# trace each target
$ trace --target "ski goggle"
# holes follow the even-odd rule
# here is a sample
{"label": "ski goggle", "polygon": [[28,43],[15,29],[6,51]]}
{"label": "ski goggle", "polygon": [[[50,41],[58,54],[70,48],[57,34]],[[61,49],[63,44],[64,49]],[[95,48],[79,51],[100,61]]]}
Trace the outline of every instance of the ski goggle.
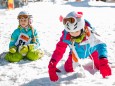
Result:
{"label": "ski goggle", "polygon": [[21,22],[26,22],[30,20],[27,18],[22,18],[18,20]]}
{"label": "ski goggle", "polygon": [[27,18],[31,18],[31,15],[19,15],[18,18],[19,19],[23,18],[21,17]]}
{"label": "ski goggle", "polygon": [[68,18],[64,18],[63,21],[64,26],[67,22],[68,20],[70,23],[74,23],[75,22],[75,18],[72,17]]}

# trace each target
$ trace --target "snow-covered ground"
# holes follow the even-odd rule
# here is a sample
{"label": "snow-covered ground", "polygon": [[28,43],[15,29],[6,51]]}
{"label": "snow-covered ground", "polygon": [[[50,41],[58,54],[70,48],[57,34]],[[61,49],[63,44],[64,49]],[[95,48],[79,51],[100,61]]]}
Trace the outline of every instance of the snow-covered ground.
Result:
{"label": "snow-covered ground", "polygon": [[[21,8],[17,8],[13,10],[7,11],[9,10],[0,9],[0,86],[72,86],[70,85],[77,86],[115,86],[115,37],[115,3],[95,2],[88,2],[88,0],[80,2],[78,2],[70,1],[72,2],[63,2],[63,4],[60,4],[59,0],[56,5],[51,2],[37,2],[33,3],[33,2],[29,3],[28,5]],[[55,46],[58,41],[60,36],[61,36],[61,32],[64,28],[62,24],[59,20],[60,15],[64,16],[71,11],[81,11],[84,13],[84,17],[91,22],[92,25],[97,31],[103,37],[106,42],[108,46],[108,51],[109,57],[108,57],[110,64],[112,68],[112,76],[107,79],[103,79],[99,72],[92,69],[92,60],[88,59],[83,60],[86,76],[87,77],[83,78],[75,73],[66,73],[63,68],[63,65],[67,57],[68,53],[68,47],[66,53],[64,54],[64,58],[60,61],[58,65],[59,69],[61,69],[62,73],[58,73],[60,79],[56,82],[52,82],[49,80],[48,71],[47,73],[48,69],[47,67],[53,51],[55,48]],[[38,30],[39,34],[39,39],[41,44],[41,48],[43,49],[45,53],[44,57],[39,60],[35,61],[22,60],[22,61],[15,63],[10,63],[4,60],[4,56],[7,51],[8,51],[8,47],[10,39],[11,33],[17,28],[18,24],[17,16],[20,11],[23,11],[21,10],[25,10],[27,11],[33,15],[33,26]]]}

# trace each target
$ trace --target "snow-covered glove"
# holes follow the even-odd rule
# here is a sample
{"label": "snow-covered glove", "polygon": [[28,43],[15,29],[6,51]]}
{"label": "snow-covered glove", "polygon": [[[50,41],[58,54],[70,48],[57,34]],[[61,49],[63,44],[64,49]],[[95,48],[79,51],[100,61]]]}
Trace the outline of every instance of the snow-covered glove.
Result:
{"label": "snow-covered glove", "polygon": [[108,63],[108,59],[106,58],[102,58],[100,59],[99,60],[99,68],[101,75],[102,73],[103,78],[106,78],[106,76],[110,76],[112,73],[111,74],[111,69]]}
{"label": "snow-covered glove", "polygon": [[29,49],[29,51],[34,49],[35,45],[36,44],[29,44],[27,45]]}
{"label": "snow-covered glove", "polygon": [[9,52],[12,53],[16,53],[16,47],[14,45],[13,47],[9,48]]}
{"label": "snow-covered glove", "polygon": [[39,57],[40,58],[44,56],[44,54],[43,50],[39,49],[37,49],[37,50]]}
{"label": "snow-covered glove", "polygon": [[26,45],[21,45],[23,46],[19,46],[19,53],[24,56],[27,54],[28,50],[28,46]]}
{"label": "snow-covered glove", "polygon": [[49,70],[48,69],[49,76],[51,81],[55,81],[54,82],[58,80],[58,74],[57,76],[56,72],[62,72],[60,70],[56,68],[56,61],[53,59],[51,59],[48,66]]}

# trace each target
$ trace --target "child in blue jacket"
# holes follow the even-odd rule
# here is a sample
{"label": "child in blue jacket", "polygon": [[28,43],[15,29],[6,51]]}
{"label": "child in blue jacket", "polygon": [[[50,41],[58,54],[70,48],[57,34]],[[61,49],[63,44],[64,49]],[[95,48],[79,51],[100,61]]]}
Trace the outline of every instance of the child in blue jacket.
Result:
{"label": "child in blue jacket", "polygon": [[9,52],[6,54],[5,59],[10,62],[18,62],[24,58],[26,58],[33,61],[38,59],[42,57],[43,56],[43,52],[37,48],[41,45],[40,44],[38,38],[38,34],[36,30],[32,27],[31,22],[31,17],[33,16],[29,15],[26,11],[21,11],[18,15],[19,25],[17,29],[15,29],[11,36],[11,38],[9,46]]}
{"label": "child in blue jacket", "polygon": [[56,67],[58,63],[62,58],[64,53],[65,53],[67,46],[71,47],[70,48],[70,52],[66,61],[64,65],[64,68],[66,72],[71,72],[75,71],[73,67],[74,67],[74,63],[78,64],[80,59],[84,59],[88,57],[89,57],[93,60],[95,67],[99,70],[103,77],[104,78],[111,75],[111,69],[108,63],[108,61],[107,56],[108,58],[107,51],[107,46],[104,42],[97,38],[99,36],[90,28],[92,28],[89,22],[82,17],[83,13],[81,12],[70,12],[65,18],[61,17],[60,16],[60,20],[64,21],[63,22],[63,26],[64,24],[65,28],[62,32],[62,34],[59,41],[56,45],[56,47],[53,53],[48,66],[48,70],[49,76],[51,81],[57,81],[58,79],[57,71],[58,72],[60,72],[60,70]]}

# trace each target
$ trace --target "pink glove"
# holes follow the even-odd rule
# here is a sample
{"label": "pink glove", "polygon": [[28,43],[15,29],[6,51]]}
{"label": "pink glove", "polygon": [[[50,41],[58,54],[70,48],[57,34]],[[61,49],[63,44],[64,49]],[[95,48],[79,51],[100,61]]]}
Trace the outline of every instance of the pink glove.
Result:
{"label": "pink glove", "polygon": [[103,58],[99,60],[99,65],[100,73],[102,74],[103,78],[107,78],[105,77],[111,75],[111,69],[108,63],[108,60],[105,58]]}
{"label": "pink glove", "polygon": [[60,70],[56,68],[56,61],[52,59],[50,60],[52,61],[50,61],[48,66],[49,70],[48,69],[50,80],[55,82],[56,81],[58,80],[58,74],[57,76],[56,72],[62,72]]}

